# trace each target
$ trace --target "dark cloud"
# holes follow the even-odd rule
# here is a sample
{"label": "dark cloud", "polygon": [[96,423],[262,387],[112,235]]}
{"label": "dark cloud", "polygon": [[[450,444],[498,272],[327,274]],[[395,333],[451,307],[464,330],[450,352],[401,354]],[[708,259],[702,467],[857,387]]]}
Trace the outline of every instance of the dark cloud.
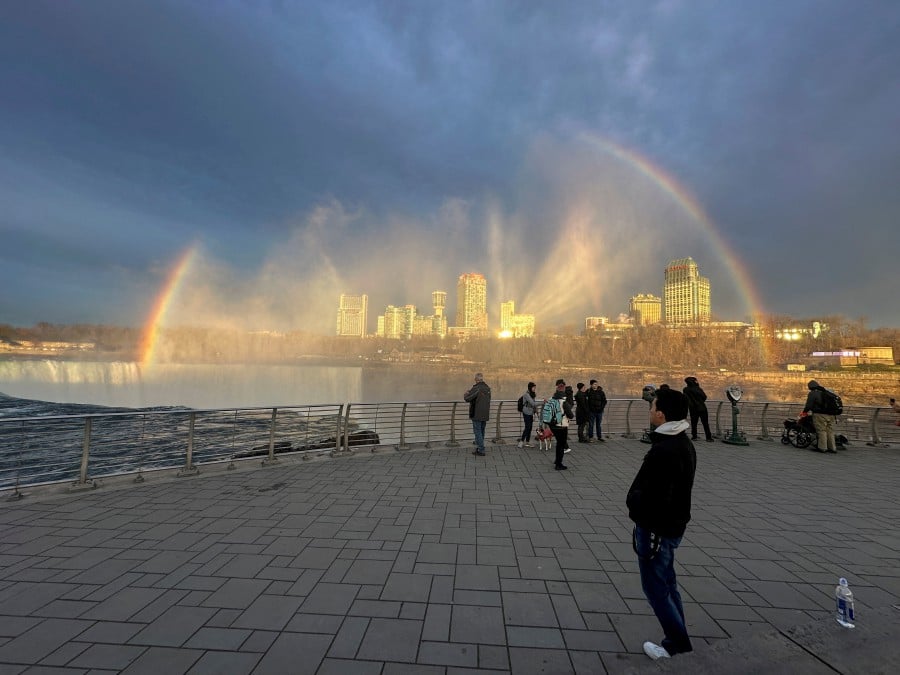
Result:
{"label": "dark cloud", "polygon": [[[374,303],[426,305],[432,286],[454,292],[455,278],[464,271],[484,270],[493,288],[540,315],[542,309],[525,282],[546,274],[541,257],[556,227],[589,243],[572,242],[556,254],[574,279],[584,267],[608,271],[595,280],[605,288],[547,314],[545,320],[576,321],[586,313],[617,315],[633,292],[659,292],[666,259],[692,254],[713,281],[714,310],[724,318],[745,318],[739,290],[729,278],[728,264],[658,186],[614,158],[579,147],[579,138],[604,137],[653,161],[693,192],[754,279],[768,310],[785,313],[866,315],[873,324],[898,325],[898,307],[891,284],[900,243],[898,180],[900,87],[896,72],[900,5],[893,2],[663,2],[652,3],[451,2],[194,3],[174,2],[11,3],[0,8],[0,251],[0,285],[18,290],[0,301],[0,322],[95,320],[139,323],[149,309],[166,270],[190,242],[201,241],[208,274],[235,291],[228,297],[256,308],[244,316],[289,325],[310,319],[285,309],[283,300],[321,292],[323,313],[341,291],[369,291]],[[197,296],[225,315],[229,303],[210,301],[212,288],[195,278]],[[653,270],[636,278],[626,272],[646,266]]]}

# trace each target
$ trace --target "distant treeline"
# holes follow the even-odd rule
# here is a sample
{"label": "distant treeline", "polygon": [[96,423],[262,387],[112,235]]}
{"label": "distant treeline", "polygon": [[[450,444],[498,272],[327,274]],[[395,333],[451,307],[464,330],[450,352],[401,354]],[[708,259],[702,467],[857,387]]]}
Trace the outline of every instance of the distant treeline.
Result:
{"label": "distant treeline", "polygon": [[[533,338],[509,339],[485,338],[460,342],[453,338],[422,337],[403,341],[372,337],[364,339],[317,335],[304,332],[249,332],[193,327],[162,329],[159,334],[155,357],[164,362],[245,362],[289,363],[309,356],[340,360],[458,360],[500,367],[553,362],[569,364],[611,364],[631,366],[726,368],[730,370],[767,369],[805,360],[813,351],[832,351],[854,347],[893,346],[895,355],[900,353],[900,328],[867,329],[862,321],[852,322],[837,316],[822,320],[829,328],[814,339],[810,334],[794,341],[774,339],[774,328],[787,325],[808,325],[812,322],[773,317],[763,322],[762,337],[701,327],[673,330],[660,326],[640,327],[619,332],[601,332],[576,335],[540,335]],[[94,344],[94,357],[139,360],[142,337],[141,329],[111,325],[39,323],[29,328],[0,324],[0,342],[89,342]],[[90,353],[82,353],[80,358],[92,358]]]}

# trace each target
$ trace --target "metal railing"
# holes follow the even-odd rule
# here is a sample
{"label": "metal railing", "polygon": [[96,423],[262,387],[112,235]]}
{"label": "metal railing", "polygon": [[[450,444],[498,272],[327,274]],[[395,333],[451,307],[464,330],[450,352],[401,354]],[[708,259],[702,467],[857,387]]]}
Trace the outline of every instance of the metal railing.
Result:
{"label": "metal railing", "polygon": [[[269,464],[288,454],[305,459],[316,453],[403,451],[415,447],[471,446],[473,434],[465,402],[433,402],[359,403],[236,409],[139,411],[101,414],[0,418],[0,491],[9,491],[15,499],[21,486],[67,483],[74,489],[95,488],[99,479],[128,475],[140,482],[147,470],[174,469],[178,475],[194,475],[202,465],[225,463],[230,468],[237,462],[254,460]],[[885,408],[849,407],[838,420],[836,431],[855,443],[900,443],[900,427],[896,426],[896,416]],[[797,417],[802,403],[742,402],[738,404],[738,427],[751,439],[772,440],[781,436],[784,419]],[[647,425],[647,403],[640,399],[610,399],[603,417],[603,434],[638,439]],[[523,420],[513,400],[493,401],[485,439],[494,444],[514,445],[523,431]],[[731,405],[723,400],[707,402],[714,434],[721,436],[731,431]],[[535,429],[541,416],[535,412]]]}

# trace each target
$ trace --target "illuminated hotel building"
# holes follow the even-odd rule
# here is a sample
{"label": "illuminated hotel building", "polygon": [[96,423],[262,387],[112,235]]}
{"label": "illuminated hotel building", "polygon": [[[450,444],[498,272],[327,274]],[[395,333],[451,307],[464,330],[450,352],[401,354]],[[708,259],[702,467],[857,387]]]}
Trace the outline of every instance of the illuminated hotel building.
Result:
{"label": "illuminated hotel building", "polygon": [[531,314],[516,314],[514,301],[501,302],[500,309],[500,337],[533,337],[535,326],[535,317]]}
{"label": "illuminated hotel building", "polygon": [[639,294],[632,297],[630,301],[629,315],[634,320],[634,325],[645,326],[659,323],[661,319],[661,311],[662,299],[651,294]]}
{"label": "illuminated hotel building", "polygon": [[467,329],[474,332],[486,332],[488,327],[486,280],[483,275],[476,273],[468,273],[460,275],[457,286],[457,302],[456,327]]}
{"label": "illuminated hotel building", "polygon": [[444,291],[434,291],[432,294],[432,301],[434,313],[432,317],[432,333],[441,337],[445,336],[447,332],[447,320],[444,315],[447,293]]}
{"label": "illuminated hotel building", "polygon": [[665,270],[664,298],[665,302],[665,322],[669,325],[686,325],[709,322],[711,316],[709,279],[700,276],[698,267],[691,257],[671,261]]}
{"label": "illuminated hotel building", "polygon": [[368,295],[355,295],[341,294],[337,316],[337,336],[345,336],[366,337],[368,299]]}

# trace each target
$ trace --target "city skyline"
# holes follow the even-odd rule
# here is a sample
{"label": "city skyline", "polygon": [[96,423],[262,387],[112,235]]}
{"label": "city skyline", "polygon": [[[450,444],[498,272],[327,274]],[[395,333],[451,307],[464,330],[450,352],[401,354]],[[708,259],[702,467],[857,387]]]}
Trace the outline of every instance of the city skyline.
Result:
{"label": "city skyline", "polygon": [[[457,280],[456,325],[448,327],[444,315],[447,297],[447,291],[437,290],[431,292],[433,315],[422,316],[414,302],[399,306],[387,304],[384,314],[377,317],[375,335],[391,337],[410,337],[415,334],[444,336],[448,332],[469,336],[496,334],[502,337],[526,337],[535,334],[536,314],[515,313],[515,297],[499,301],[499,328],[491,332],[489,318],[488,281],[485,275],[475,272],[460,274]],[[665,267],[661,298],[643,291],[631,296],[627,310],[617,314],[638,327],[660,323],[675,326],[704,324],[712,321],[710,279],[700,276],[700,266],[690,257],[669,261]],[[337,335],[364,337],[369,331],[364,319],[360,334],[359,314],[365,315],[368,293],[360,295],[340,294],[338,310]],[[607,316],[585,316],[584,321],[586,330],[609,323]],[[733,323],[735,318],[718,317]],[[414,328],[417,318],[421,324]]]}
{"label": "city skyline", "polygon": [[[478,270],[491,281],[491,296],[552,325],[581,325],[585,317],[626,312],[633,294],[661,292],[644,281],[671,260],[693,256],[713,289],[713,314],[746,321],[756,314],[863,317],[872,326],[900,326],[900,304],[893,282],[900,243],[900,137],[894,131],[900,101],[897,32],[900,4],[888,0],[732,3],[661,1],[602,4],[582,0],[549,5],[513,1],[403,4],[375,1],[287,3],[64,3],[35,0],[0,6],[0,80],[6,93],[0,116],[0,324],[95,323],[155,328],[189,324],[334,333],[336,296],[370,285],[369,305],[383,309],[396,297],[427,307],[430,289],[445,288],[460,270]],[[497,322],[497,304],[490,300],[490,323]]]}

